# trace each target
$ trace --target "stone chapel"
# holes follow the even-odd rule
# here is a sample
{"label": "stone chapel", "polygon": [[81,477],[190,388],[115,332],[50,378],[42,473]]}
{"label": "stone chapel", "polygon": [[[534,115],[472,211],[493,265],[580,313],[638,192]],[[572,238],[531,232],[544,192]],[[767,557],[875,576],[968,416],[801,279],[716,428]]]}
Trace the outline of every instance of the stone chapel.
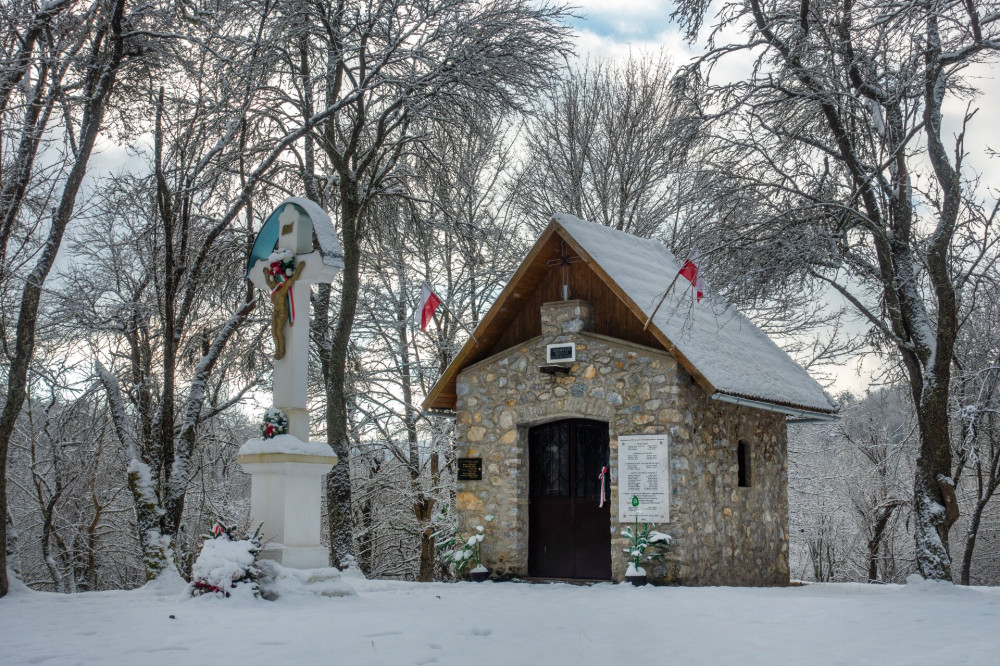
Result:
{"label": "stone chapel", "polygon": [[426,398],[424,409],[455,413],[459,464],[457,503],[459,526],[466,535],[486,525],[483,560],[494,576],[623,581],[628,561],[621,529],[638,518],[674,538],[662,564],[645,565],[652,581],[688,585],[780,585],[788,583],[787,424],[835,419],[836,406],[805,370],[731,305],[708,296],[697,301],[690,281],[676,278],[681,264],[659,241],[642,239],[567,215],[555,214],[499,297]]}

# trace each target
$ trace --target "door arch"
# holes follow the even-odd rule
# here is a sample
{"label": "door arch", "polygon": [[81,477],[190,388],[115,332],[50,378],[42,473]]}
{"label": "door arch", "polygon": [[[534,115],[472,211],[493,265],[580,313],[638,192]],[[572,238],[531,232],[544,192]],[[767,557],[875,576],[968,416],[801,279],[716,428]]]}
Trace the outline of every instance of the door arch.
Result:
{"label": "door arch", "polygon": [[609,465],[609,431],[607,422],[585,419],[564,419],[529,428],[529,574],[533,576],[559,578],[611,579],[610,490],[610,476],[607,472],[603,478],[605,497],[604,505],[599,507],[602,485],[601,470]]}

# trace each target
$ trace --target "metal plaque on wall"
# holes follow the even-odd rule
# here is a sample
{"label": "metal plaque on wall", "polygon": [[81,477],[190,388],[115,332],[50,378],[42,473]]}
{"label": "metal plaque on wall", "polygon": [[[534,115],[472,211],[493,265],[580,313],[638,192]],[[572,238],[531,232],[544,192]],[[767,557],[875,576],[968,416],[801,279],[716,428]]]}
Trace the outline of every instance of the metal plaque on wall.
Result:
{"label": "metal plaque on wall", "polygon": [[669,442],[667,434],[623,435],[618,437],[618,521],[623,522],[641,521],[650,522],[669,522],[670,489]]}
{"label": "metal plaque on wall", "polygon": [[458,481],[477,481],[482,480],[482,458],[463,458],[459,457],[457,461],[458,465]]}

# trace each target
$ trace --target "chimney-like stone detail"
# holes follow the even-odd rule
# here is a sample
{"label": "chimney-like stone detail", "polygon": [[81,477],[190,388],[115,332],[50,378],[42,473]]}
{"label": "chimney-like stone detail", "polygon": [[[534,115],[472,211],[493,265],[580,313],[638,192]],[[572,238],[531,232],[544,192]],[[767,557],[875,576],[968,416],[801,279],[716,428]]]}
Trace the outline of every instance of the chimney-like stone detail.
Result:
{"label": "chimney-like stone detail", "polygon": [[540,310],[542,335],[548,337],[590,331],[594,330],[594,318],[592,305],[587,301],[576,299],[577,300],[560,301],[543,303]]}

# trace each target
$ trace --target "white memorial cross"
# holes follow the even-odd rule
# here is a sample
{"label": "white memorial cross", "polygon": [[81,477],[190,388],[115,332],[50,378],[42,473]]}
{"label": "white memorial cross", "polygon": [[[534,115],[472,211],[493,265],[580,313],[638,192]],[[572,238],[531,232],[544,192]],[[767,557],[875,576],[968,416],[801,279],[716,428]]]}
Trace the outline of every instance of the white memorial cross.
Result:
{"label": "white memorial cross", "polygon": [[[272,406],[283,411],[288,420],[288,432],[267,439],[253,438],[241,447],[237,461],[251,476],[251,524],[263,523],[263,538],[270,540],[260,555],[288,567],[309,569],[329,566],[329,552],[320,541],[321,523],[320,510],[323,478],[339,460],[326,443],[309,441],[310,421],[307,402],[311,284],[332,282],[344,265],[331,220],[319,206],[305,199],[288,198],[279,207],[277,249],[292,252],[296,268],[306,262],[290,290],[296,313],[294,323],[284,322],[285,354],[274,361]],[[272,263],[268,257],[255,261],[247,277],[267,294],[272,294],[264,274]],[[313,244],[314,229],[321,245],[317,250]],[[271,238],[261,229],[261,237]]]}
{"label": "white memorial cross", "polygon": [[[302,262],[306,263],[304,268],[292,286],[291,291],[296,313],[295,324],[285,324],[285,356],[274,361],[273,380],[273,406],[284,411],[289,421],[288,432],[302,441],[309,441],[309,415],[306,409],[309,348],[310,308],[310,293],[312,284],[330,284],[340,271],[339,267],[325,264],[320,250],[314,250],[312,237],[313,225],[307,216],[302,215],[293,204],[285,204],[278,218],[281,230],[276,247],[280,250],[288,250],[293,253],[296,267]],[[265,280],[265,273],[269,268],[269,261],[264,259],[256,262],[249,273],[251,281],[266,293],[271,291]]]}

